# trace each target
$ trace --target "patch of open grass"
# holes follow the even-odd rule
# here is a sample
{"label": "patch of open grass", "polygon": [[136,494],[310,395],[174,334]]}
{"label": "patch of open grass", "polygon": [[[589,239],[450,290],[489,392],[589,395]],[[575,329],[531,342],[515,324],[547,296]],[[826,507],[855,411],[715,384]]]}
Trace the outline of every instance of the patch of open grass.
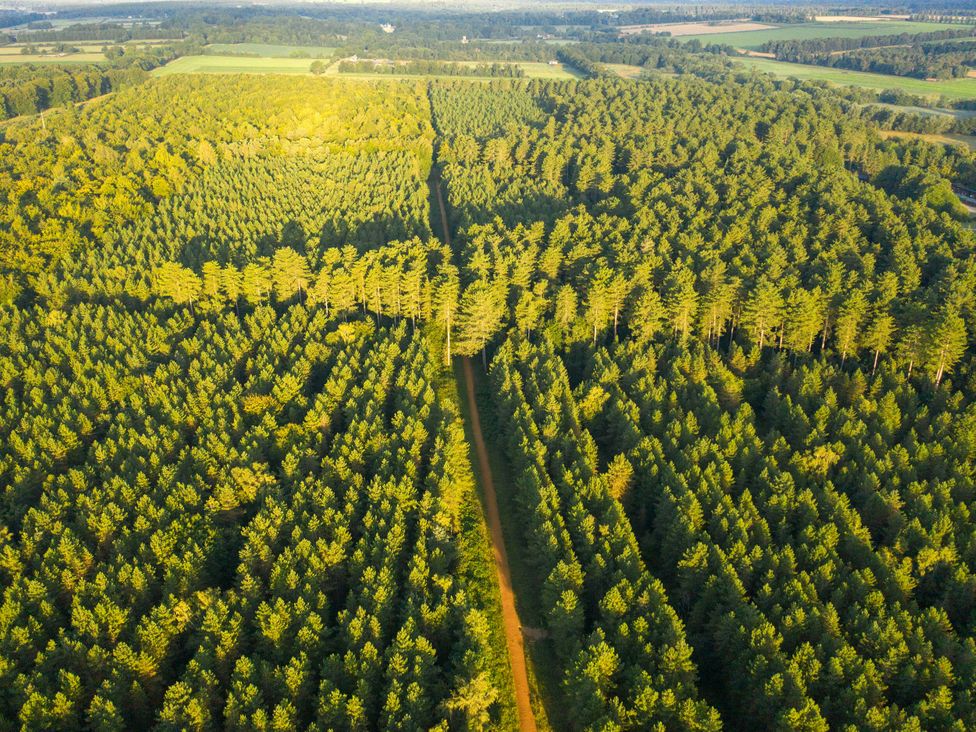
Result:
{"label": "patch of open grass", "polygon": [[578,72],[560,63],[555,65],[551,65],[545,62],[519,62],[516,64],[524,70],[526,77],[530,78],[551,79],[565,79],[580,78]]}
{"label": "patch of open grass", "polygon": [[604,64],[604,66],[622,78],[629,79],[636,79],[643,73],[643,67],[624,64]]}

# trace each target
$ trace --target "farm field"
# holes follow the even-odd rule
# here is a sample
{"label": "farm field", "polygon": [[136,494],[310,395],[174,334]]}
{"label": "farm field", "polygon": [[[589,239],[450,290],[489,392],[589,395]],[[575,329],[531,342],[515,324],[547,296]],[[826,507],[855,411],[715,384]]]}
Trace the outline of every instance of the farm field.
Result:
{"label": "farm field", "polygon": [[960,26],[926,22],[898,21],[879,21],[875,22],[841,22],[809,23],[771,27],[767,29],[716,34],[711,32],[698,34],[681,35],[681,40],[698,40],[704,43],[720,43],[749,50],[755,50],[768,41],[801,40],[825,37],[836,37],[855,38],[874,35],[892,35],[904,33],[920,33],[959,28]]}
{"label": "farm field", "polygon": [[578,78],[578,74],[561,63],[553,66],[543,62],[520,62],[516,64],[524,70],[526,77],[530,78],[549,79],[563,79]]}
{"label": "farm field", "polygon": [[943,96],[954,99],[967,99],[976,98],[976,79],[967,78],[931,82],[919,79],[854,71],[811,65],[782,62],[763,58],[741,57],[735,60],[760,71],[782,77],[790,77],[805,80],[820,80],[839,85],[857,86],[879,90],[894,89],[922,96]]}
{"label": "farm field", "polygon": [[312,58],[328,58],[335,52],[336,48],[325,46],[310,46],[255,43],[236,43],[232,44],[216,43],[207,45],[205,49],[215,55],[239,55],[243,54],[271,58],[294,58],[300,55]]}

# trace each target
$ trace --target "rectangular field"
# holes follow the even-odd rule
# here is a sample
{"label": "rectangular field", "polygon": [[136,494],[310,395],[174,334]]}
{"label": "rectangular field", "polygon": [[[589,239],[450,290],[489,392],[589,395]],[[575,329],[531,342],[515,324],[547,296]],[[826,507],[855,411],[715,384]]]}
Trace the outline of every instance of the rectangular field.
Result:
{"label": "rectangular field", "polygon": [[736,61],[746,66],[781,77],[790,77],[805,80],[821,80],[838,85],[857,86],[879,90],[900,90],[908,93],[926,97],[943,96],[954,99],[969,99],[976,98],[976,79],[967,78],[933,81],[912,78],[845,70],[821,66],[781,62],[763,58],[745,57],[737,57]]}
{"label": "rectangular field", "polygon": [[545,62],[518,62],[516,65],[522,68],[527,78],[554,79],[567,79],[580,78],[579,74],[561,63],[554,65],[550,65]]}
{"label": "rectangular field", "polygon": [[856,38],[877,35],[894,35],[904,33],[919,33],[962,28],[964,26],[925,22],[901,21],[866,21],[862,22],[836,22],[792,24],[760,30],[720,33],[709,32],[700,34],[682,35],[680,41],[697,39],[703,43],[720,43],[750,50],[755,50],[768,41],[801,40],[830,37]]}

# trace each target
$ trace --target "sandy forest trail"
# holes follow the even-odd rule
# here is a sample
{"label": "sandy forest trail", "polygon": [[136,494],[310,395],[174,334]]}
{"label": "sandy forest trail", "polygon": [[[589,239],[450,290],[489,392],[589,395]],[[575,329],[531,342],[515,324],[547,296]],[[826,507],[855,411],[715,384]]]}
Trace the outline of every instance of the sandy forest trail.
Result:
{"label": "sandy forest trail", "polygon": [[[524,641],[521,624],[517,613],[508,560],[490,464],[482,430],[475,392],[474,374],[470,357],[463,357],[462,362],[471,427],[471,432],[478,463],[477,475],[482,485],[486,516],[500,591],[504,630],[513,679],[519,723],[520,732],[536,732],[537,728],[531,704]],[[431,182],[439,210],[443,240],[446,245],[451,246],[448,222],[439,179],[435,174]]]}
{"label": "sandy forest trail", "polygon": [[536,732],[536,724],[531,706],[523,636],[520,622],[517,614],[509,564],[506,552],[494,485],[487,451],[483,437],[475,395],[473,370],[470,358],[466,357],[462,360],[469,411],[471,418],[471,430],[476,452],[483,489],[486,514],[500,589],[503,619],[507,648],[512,670],[520,728],[521,732]]}

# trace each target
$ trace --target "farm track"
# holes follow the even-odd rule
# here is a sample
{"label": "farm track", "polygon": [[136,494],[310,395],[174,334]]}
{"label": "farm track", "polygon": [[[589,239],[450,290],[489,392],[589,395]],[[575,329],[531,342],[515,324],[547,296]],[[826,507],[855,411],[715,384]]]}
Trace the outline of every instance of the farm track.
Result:
{"label": "farm track", "polygon": [[473,371],[471,359],[465,356],[462,363],[473,438],[483,490],[485,507],[500,590],[506,643],[513,676],[520,732],[536,732],[537,728],[531,705],[523,633],[516,609],[510,569],[505,546],[494,484],[476,402]]}
{"label": "farm track", "polygon": [[[500,590],[503,625],[515,692],[520,732],[538,732],[531,702],[523,629],[517,612],[510,568],[499,511],[497,496],[477,405],[473,368],[470,357],[462,357],[462,364],[471,433],[474,444],[477,461],[476,476],[482,488],[486,518],[492,546],[492,551]],[[431,184],[440,214],[443,242],[450,247],[451,241],[448,222],[439,179],[436,173],[432,176]]]}

